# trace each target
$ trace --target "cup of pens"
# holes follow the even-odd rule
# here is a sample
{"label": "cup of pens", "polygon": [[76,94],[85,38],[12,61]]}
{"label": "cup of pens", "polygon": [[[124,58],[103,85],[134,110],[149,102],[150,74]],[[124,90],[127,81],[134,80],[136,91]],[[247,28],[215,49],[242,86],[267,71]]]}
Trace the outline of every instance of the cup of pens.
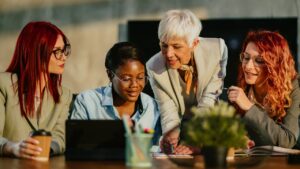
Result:
{"label": "cup of pens", "polygon": [[151,167],[152,165],[152,160],[150,150],[152,145],[153,131],[152,129],[146,130],[148,129],[144,129],[143,132],[136,132],[128,134],[128,133],[125,134],[126,142],[126,150],[125,152],[126,166],[133,167]]}
{"label": "cup of pens", "polygon": [[131,120],[129,116],[125,114],[122,119],[126,133],[125,136],[126,147],[125,152],[125,156],[126,166],[131,167],[151,167],[152,165],[152,159],[150,151],[152,145],[152,141],[154,130],[152,129],[144,128],[139,124],[133,125]]}

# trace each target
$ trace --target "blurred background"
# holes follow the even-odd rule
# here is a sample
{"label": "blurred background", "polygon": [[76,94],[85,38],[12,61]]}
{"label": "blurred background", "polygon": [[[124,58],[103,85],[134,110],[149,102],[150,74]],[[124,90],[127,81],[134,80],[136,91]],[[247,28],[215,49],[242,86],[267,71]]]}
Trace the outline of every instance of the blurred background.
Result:
{"label": "blurred background", "polygon": [[[10,62],[18,35],[24,25],[31,21],[44,20],[52,22],[65,32],[71,43],[72,47],[72,53],[66,64],[65,71],[63,75],[63,84],[71,89],[75,93],[100,86],[108,84],[109,81],[105,72],[104,61],[106,53],[113,44],[119,41],[124,41],[129,40],[138,43],[145,51],[147,58],[151,55],[159,50],[156,31],[158,22],[164,12],[170,9],[188,9],[194,12],[203,22],[203,28],[202,36],[213,37],[223,37],[229,49],[230,57],[225,84],[229,85],[234,83],[238,61],[238,52],[240,49],[241,42],[249,29],[265,28],[280,31],[288,40],[290,45],[298,66],[299,67],[299,40],[298,36],[299,32],[299,16],[300,0],[0,0],[0,71],[4,71]],[[151,45],[147,44],[149,41]]]}

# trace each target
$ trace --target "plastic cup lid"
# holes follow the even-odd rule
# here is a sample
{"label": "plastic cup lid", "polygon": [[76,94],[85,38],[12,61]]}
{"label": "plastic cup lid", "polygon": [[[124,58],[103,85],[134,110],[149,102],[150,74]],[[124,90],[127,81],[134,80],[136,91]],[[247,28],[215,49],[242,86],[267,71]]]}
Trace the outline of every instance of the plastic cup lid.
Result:
{"label": "plastic cup lid", "polygon": [[32,137],[35,136],[51,136],[51,132],[49,132],[43,129],[38,129],[40,130],[33,131],[31,135]]}

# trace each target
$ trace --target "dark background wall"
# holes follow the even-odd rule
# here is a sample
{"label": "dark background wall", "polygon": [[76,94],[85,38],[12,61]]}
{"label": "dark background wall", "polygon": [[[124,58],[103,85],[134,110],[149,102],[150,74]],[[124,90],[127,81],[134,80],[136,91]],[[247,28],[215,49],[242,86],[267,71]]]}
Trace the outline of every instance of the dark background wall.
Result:
{"label": "dark background wall", "polygon": [[[4,71],[10,62],[18,35],[24,25],[30,21],[37,20],[44,20],[52,22],[61,28],[69,38],[72,46],[72,53],[66,64],[65,71],[63,75],[63,85],[67,86],[74,92],[78,92],[89,89],[108,84],[108,79],[105,71],[104,60],[106,53],[113,44],[119,41],[127,41],[127,20],[141,20],[158,21],[166,10],[175,9],[188,9],[195,13],[203,21],[204,29],[201,36],[209,36],[218,37],[222,33],[228,31],[227,26],[222,23],[216,27],[207,27],[204,21],[228,19],[244,19],[265,18],[269,19],[294,17],[299,19],[300,13],[300,0],[0,0],[0,71]],[[145,33],[139,35],[145,41],[150,41],[158,36],[154,32],[153,36]],[[236,42],[233,34],[233,41],[227,41],[228,47],[232,43],[234,47]],[[143,32],[153,31],[153,27],[144,27]],[[241,24],[237,27],[233,27],[234,33]],[[208,34],[205,33],[207,28]],[[300,31],[299,26],[297,32]]]}

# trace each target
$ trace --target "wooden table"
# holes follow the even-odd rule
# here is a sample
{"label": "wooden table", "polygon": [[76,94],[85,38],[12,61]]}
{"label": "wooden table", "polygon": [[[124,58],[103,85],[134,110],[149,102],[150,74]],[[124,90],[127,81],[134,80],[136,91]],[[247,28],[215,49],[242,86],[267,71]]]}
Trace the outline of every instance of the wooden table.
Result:
{"label": "wooden table", "polygon": [[[10,158],[6,158],[0,157],[0,169],[123,169],[127,168],[123,162],[109,161],[65,161],[64,156],[60,156],[56,157],[52,157],[49,162],[40,162],[28,160]],[[288,164],[286,157],[269,157],[262,159],[258,157],[254,157],[253,162],[244,163],[246,158],[236,158],[237,163],[242,163],[238,167],[235,162],[229,162],[229,169],[242,168],[268,169],[300,169],[300,164]],[[164,159],[153,159],[153,165],[150,169],[178,169],[195,168],[204,169],[203,158],[200,156],[195,158],[197,162],[195,167],[189,167],[175,164],[172,160]],[[180,162],[181,165],[185,160],[177,160],[176,163]],[[259,163],[254,163],[259,160]]]}

